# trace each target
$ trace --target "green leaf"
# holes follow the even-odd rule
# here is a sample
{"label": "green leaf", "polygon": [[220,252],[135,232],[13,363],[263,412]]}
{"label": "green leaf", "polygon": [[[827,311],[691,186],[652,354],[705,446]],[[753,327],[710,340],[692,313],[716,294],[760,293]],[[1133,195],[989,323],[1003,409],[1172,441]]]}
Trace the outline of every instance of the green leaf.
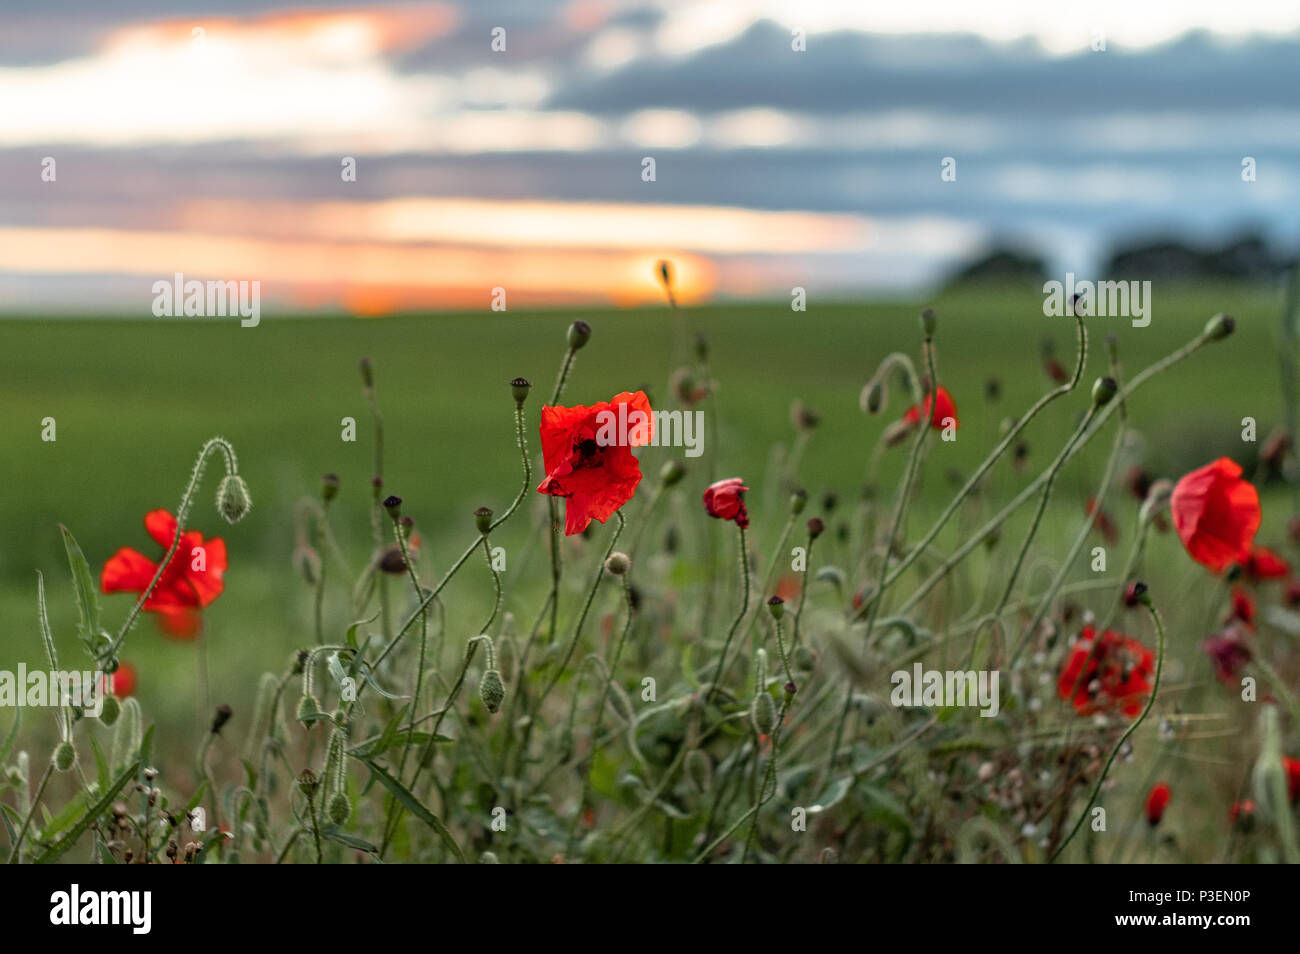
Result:
{"label": "green leaf", "polygon": [[57,860],[71,848],[94,821],[110,807],[118,792],[136,777],[140,769],[141,761],[137,760],[128,766],[103,795],[83,814],[78,822],[57,842],[34,860],[35,864],[46,864]]}
{"label": "green leaf", "polygon": [[854,780],[854,776],[845,776],[832,782],[827,788],[825,793],[818,803],[807,808],[807,814],[818,814],[832,808],[846,796],[852,787]]}
{"label": "green leaf", "polygon": [[374,854],[379,854],[379,848],[371,843],[347,833],[335,825],[330,824],[319,829],[319,833],[324,837],[348,847]]}
{"label": "green leaf", "polygon": [[[362,741],[355,747],[348,750],[349,754],[357,758],[366,759],[373,758],[395,748],[410,744],[420,746],[428,744],[432,736],[429,732],[401,730],[390,734],[384,733]],[[456,741],[452,738],[440,733],[435,738],[435,743],[446,743]]]}
{"label": "green leaf", "polygon": [[196,807],[201,803],[207,791],[209,784],[205,779],[199,786],[186,804],[186,813],[193,812]]}
{"label": "green leaf", "polygon": [[153,735],[155,727],[151,725],[145,732],[140,748],[140,756],[139,760],[141,765],[148,765],[152,748]]}
{"label": "green leaf", "polygon": [[70,568],[79,611],[79,625],[78,634],[83,640],[88,642],[99,634],[100,628],[99,606],[94,578],[87,561],[80,547],[66,526],[59,524]]}
{"label": "green leaf", "polygon": [[43,575],[37,570],[38,586],[38,617],[41,634],[48,661],[52,670],[58,670],[57,654],[48,620]]}
{"label": "green leaf", "polygon": [[93,733],[88,733],[90,743],[96,765],[98,788],[102,790],[111,782],[111,769],[99,743]]}
{"label": "green leaf", "polygon": [[460,864],[467,862],[461,849],[441,820],[431,812],[400,782],[371,760],[361,760],[369,767],[373,775],[390,791],[400,804],[435,831],[446,848],[455,855]]}

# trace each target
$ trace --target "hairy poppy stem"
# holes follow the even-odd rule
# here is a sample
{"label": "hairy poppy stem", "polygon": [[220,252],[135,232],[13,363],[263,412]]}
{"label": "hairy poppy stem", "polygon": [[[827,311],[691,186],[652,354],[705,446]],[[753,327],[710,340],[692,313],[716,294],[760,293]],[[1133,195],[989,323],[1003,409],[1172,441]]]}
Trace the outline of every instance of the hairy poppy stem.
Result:
{"label": "hairy poppy stem", "polygon": [[1164,657],[1165,637],[1164,627],[1158,613],[1151,603],[1149,594],[1145,594],[1143,601],[1157,629],[1158,642],[1156,668],[1151,692],[1144,709],[1119,738],[1112,750],[1100,774],[1088,800],[1070,832],[1049,858],[1049,863],[1053,862],[1059,857],[1083,824],[1092,806],[1096,801],[1110,769],[1122,746],[1143,722],[1153,707],[1160,684]]}
{"label": "hairy poppy stem", "polygon": [[195,493],[202,480],[208,456],[214,452],[220,452],[225,458],[227,477],[238,476],[237,460],[233,446],[225,438],[213,437],[206,442],[200,450],[176,514],[176,527],[172,542],[147,588],[143,591],[124,621],[116,636],[108,647],[100,656],[98,661],[102,664],[114,657],[145,603],[153,592],[178,549],[183,527],[190,513]]}
{"label": "hairy poppy stem", "polygon": [[741,623],[747,614],[750,598],[750,581],[749,564],[746,549],[746,529],[738,523],[739,533],[739,548],[743,593],[740,609],[729,630],[720,655],[717,668],[708,693],[705,700],[706,704],[711,701],[717,689],[725,668],[726,657],[732,641]]}
{"label": "hairy poppy stem", "polygon": [[17,863],[25,837],[43,794],[54,769],[54,763],[52,759],[47,763],[44,773],[32,798],[22,825],[16,837],[8,860],[9,864]]}

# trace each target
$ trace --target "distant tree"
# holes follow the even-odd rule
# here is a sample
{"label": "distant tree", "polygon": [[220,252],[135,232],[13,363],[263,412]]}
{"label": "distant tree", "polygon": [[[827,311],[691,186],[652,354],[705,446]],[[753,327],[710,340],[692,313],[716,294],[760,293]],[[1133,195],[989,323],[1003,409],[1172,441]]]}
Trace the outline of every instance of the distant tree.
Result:
{"label": "distant tree", "polygon": [[1048,279],[1044,259],[1009,247],[995,247],[953,273],[947,283],[948,287],[985,281],[1002,282],[1022,282],[1039,285]]}
{"label": "distant tree", "polygon": [[1247,234],[1217,247],[1198,247],[1177,238],[1163,238],[1119,247],[1112,253],[1103,270],[1107,278],[1140,279],[1167,277],[1218,279],[1256,280],[1277,275],[1285,268],[1285,258],[1273,250],[1267,240],[1259,234]]}

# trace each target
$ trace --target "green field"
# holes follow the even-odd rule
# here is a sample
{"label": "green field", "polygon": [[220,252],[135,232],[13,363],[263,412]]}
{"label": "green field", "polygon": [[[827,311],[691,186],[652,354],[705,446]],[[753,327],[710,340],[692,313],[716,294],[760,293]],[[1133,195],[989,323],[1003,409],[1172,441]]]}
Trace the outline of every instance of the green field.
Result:
{"label": "green field", "polygon": [[[527,407],[533,455],[539,409],[555,381],[569,321],[583,316],[595,329],[571,376],[563,403],[594,403],[622,390],[645,389],[657,407],[668,392],[676,343],[705,334],[717,390],[719,463],[706,454],[687,485],[697,491],[707,477],[743,476],[751,487],[754,550],[766,558],[780,531],[786,499],[775,456],[792,443],[791,402],[798,398],[822,415],[797,471],[819,514],[828,491],[841,500],[828,522],[852,515],[882,421],[859,412],[858,393],[884,355],[899,349],[919,360],[918,309],[928,303],[939,313],[938,375],[958,404],[959,439],[931,447],[910,525],[919,532],[997,440],[1001,419],[1018,414],[1050,386],[1040,359],[1040,342],[1050,338],[1063,365],[1073,363],[1074,335],[1070,319],[1043,317],[1038,289],[975,288],[916,303],[818,304],[794,314],[784,305],[717,305],[689,311],[678,329],[670,311],[423,314],[382,319],[265,317],[255,330],[214,319],[92,320],[8,320],[0,324],[0,446],[5,493],[0,497],[0,667],[39,663],[34,570],[45,573],[57,643],[76,660],[75,615],[58,523],[73,530],[95,572],[120,545],[156,556],[140,520],[153,507],[175,508],[199,446],[216,433],[232,441],[254,500],[252,515],[234,528],[221,523],[210,504],[220,474],[214,463],[189,526],[226,539],[230,557],[225,592],[206,613],[209,698],[247,712],[262,671],[281,671],[294,648],[309,645],[312,591],[292,568],[295,504],[330,470],[343,479],[333,525],[355,571],[367,559],[374,430],[360,389],[358,358],[374,361],[385,435],[384,487],[402,496],[422,538],[421,572],[435,580],[472,538],[475,506],[504,510],[520,486],[508,380],[520,374],[536,384]],[[1236,315],[1237,333],[1148,384],[1128,405],[1130,425],[1140,436],[1141,462],[1157,475],[1174,477],[1224,454],[1239,460],[1250,474],[1258,445],[1241,442],[1242,418],[1256,418],[1261,442],[1281,417],[1276,351],[1280,290],[1244,286],[1166,287],[1156,284],[1152,325],[1134,329],[1125,318],[1091,319],[1092,345],[1081,391],[1055,403],[1028,428],[1026,469],[999,462],[972,517],[1005,500],[1049,464],[1087,405],[1086,386],[1107,368],[1104,334],[1114,331],[1126,376],[1193,338],[1216,311]],[[166,752],[189,750],[198,731],[196,646],[165,641],[147,618],[135,627],[123,655],[141,670],[140,698]],[[1206,580],[1168,534],[1150,545],[1147,575],[1176,624],[1172,650],[1192,666],[1205,629]],[[506,610],[532,616],[549,573],[538,533],[546,504],[530,492],[527,519],[515,518],[494,540],[509,552]],[[1062,475],[1037,551],[1060,555],[1078,527],[1112,440],[1109,428]],[[489,600],[486,571],[456,581],[464,599],[449,600],[448,630],[468,635]],[[1290,504],[1279,487],[1264,488],[1263,542],[1280,547]],[[1106,504],[1122,535],[1114,573],[1129,542],[1138,503],[1118,484]],[[632,528],[661,464],[681,451],[656,447],[640,454],[647,479],[627,510]],[[351,622],[343,598],[328,599],[326,627],[337,634]],[[890,493],[906,452],[898,447],[884,458],[880,485]],[[102,597],[110,626],[127,612],[130,596]],[[972,523],[963,517],[935,542],[950,551]],[[572,593],[584,585],[594,555],[577,553]],[[358,441],[341,441],[341,418],[356,418]],[[907,404],[896,391],[883,418],[894,420]],[[43,418],[57,421],[57,441],[41,441]],[[1023,513],[1003,530],[1015,542],[1025,531]],[[1028,579],[1045,582],[1045,566],[1030,565]],[[985,396],[990,377],[1001,383],[996,402]],[[959,616],[970,594],[951,595]],[[833,609],[833,594],[820,591],[814,599]],[[816,562],[838,557],[832,540]],[[864,582],[847,566],[852,588]]]}

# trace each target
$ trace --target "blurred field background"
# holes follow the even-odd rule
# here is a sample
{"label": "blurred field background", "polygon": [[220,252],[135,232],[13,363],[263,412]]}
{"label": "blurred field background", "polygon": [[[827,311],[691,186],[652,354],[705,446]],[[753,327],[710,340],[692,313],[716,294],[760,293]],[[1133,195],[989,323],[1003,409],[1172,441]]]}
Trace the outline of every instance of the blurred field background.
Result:
{"label": "blurred field background", "polygon": [[[148,509],[175,507],[199,446],[214,433],[232,440],[255,501],[251,516],[234,528],[221,523],[210,503],[220,474],[208,473],[190,526],[228,542],[226,591],[205,613],[211,699],[247,713],[261,672],[281,670],[294,649],[311,644],[311,589],[291,567],[294,505],[330,470],[343,478],[332,521],[355,572],[369,550],[368,509],[374,438],[356,364],[363,354],[374,360],[386,437],[386,490],[401,494],[423,540],[422,571],[435,580],[471,538],[475,506],[504,509],[520,485],[507,380],[523,374],[536,385],[528,404],[530,449],[535,455],[538,411],[553,385],[569,321],[583,316],[595,330],[570,379],[565,403],[589,403],[642,387],[660,404],[672,369],[673,317],[666,307],[624,311],[426,314],[371,319],[267,318],[255,330],[212,319],[5,321],[0,362],[5,493],[0,498],[0,666],[39,665],[34,569],[45,572],[56,639],[72,661],[83,657],[73,638],[75,611],[57,524],[70,526],[96,571],[120,545],[158,558],[141,522]],[[708,337],[722,421],[722,476],[743,475],[753,490],[756,553],[768,554],[780,530],[784,497],[772,466],[772,450],[793,440],[790,406],[798,398],[822,415],[799,470],[817,513],[827,491],[839,495],[838,517],[852,513],[878,430],[906,407],[895,391],[882,421],[859,412],[858,391],[884,356],[897,349],[919,357],[918,302],[812,305],[802,314],[782,303],[688,310],[688,330]],[[1051,461],[1086,404],[1086,384],[1105,371],[1104,334],[1115,332],[1128,376],[1192,338],[1217,310],[1237,316],[1238,332],[1146,385],[1130,404],[1130,421],[1145,439],[1142,461],[1154,474],[1173,478],[1222,454],[1251,469],[1258,445],[1241,442],[1241,418],[1256,417],[1261,442],[1281,417],[1275,355],[1281,290],[1257,285],[1155,285],[1151,326],[1133,329],[1128,319],[1090,318],[1091,344],[1082,391],[1053,404],[1027,431],[1028,467],[1019,473],[1004,459],[991,474],[981,506],[1000,506]],[[918,533],[997,440],[999,420],[1019,413],[1051,385],[1042,368],[1041,341],[1051,339],[1062,364],[1072,365],[1074,342],[1070,319],[1043,317],[1039,289],[1009,285],[952,291],[937,298],[939,376],[959,404],[959,440],[933,443],[912,522]],[[136,626],[123,654],[140,672],[139,696],[166,752],[189,748],[200,727],[196,645],[165,640],[147,615]],[[1199,619],[1209,579],[1169,534],[1153,537],[1144,575],[1173,621],[1171,654],[1201,666],[1196,648],[1211,622]],[[1060,556],[1077,530],[1114,434],[1109,427],[1062,475],[1038,552]],[[507,579],[531,598],[505,608],[531,617],[547,575],[544,552],[529,553],[529,528],[517,517],[493,538],[509,555]],[[491,602],[486,574],[469,571],[454,583],[448,628],[468,630]],[[1122,537],[1109,555],[1116,574],[1130,542],[1138,502],[1120,485],[1106,503]],[[1290,505],[1280,488],[1264,488],[1263,543],[1280,546]],[[650,448],[640,454],[647,478],[627,510],[633,530],[659,467],[680,448]],[[338,633],[352,621],[339,595],[327,599],[327,624]],[[904,452],[897,448],[885,457],[881,486],[891,495]],[[104,597],[106,622],[115,627],[130,607],[131,596]],[[937,540],[944,553],[962,541],[960,520]],[[357,442],[339,439],[344,416],[357,418]],[[57,420],[57,442],[41,442],[41,419]],[[530,494],[531,526],[545,518],[541,495]],[[1012,543],[1024,535],[1023,512],[1002,533]],[[835,558],[833,542],[814,556],[814,567]],[[996,402],[985,396],[990,377],[1002,385]],[[830,607],[833,594],[825,587],[812,597]],[[1083,559],[1072,578],[1089,576]]]}

